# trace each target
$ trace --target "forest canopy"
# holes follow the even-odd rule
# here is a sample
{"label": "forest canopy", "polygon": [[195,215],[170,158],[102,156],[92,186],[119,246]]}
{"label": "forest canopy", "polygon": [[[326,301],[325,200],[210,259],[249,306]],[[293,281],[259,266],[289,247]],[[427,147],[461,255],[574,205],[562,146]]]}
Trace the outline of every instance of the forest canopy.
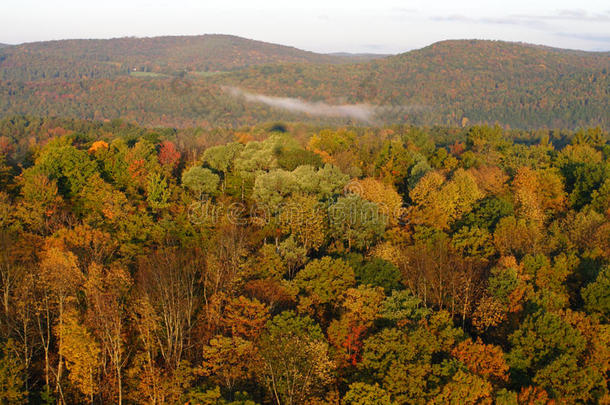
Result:
{"label": "forest canopy", "polygon": [[107,122],[16,116],[0,120],[0,403],[112,403],[253,404],[600,403],[609,402],[610,326],[610,138],[602,128],[587,128],[575,131],[509,130],[498,126],[418,127],[402,125],[371,127],[324,127],[278,122],[236,129],[146,128],[118,120]]}

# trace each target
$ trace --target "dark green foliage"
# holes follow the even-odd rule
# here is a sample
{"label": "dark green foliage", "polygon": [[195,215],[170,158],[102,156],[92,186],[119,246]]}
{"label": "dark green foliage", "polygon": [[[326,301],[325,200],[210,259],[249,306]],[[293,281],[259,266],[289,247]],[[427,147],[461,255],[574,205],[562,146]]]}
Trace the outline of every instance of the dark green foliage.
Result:
{"label": "dark green foliage", "polygon": [[56,141],[52,142],[36,161],[36,170],[52,180],[56,180],[60,191],[63,195],[73,197],[77,195],[85,186],[95,171],[95,166],[85,151],[76,149],[64,140],[59,139]]}
{"label": "dark green foliage", "polygon": [[606,163],[568,163],[562,170],[566,179],[566,188],[569,193],[569,199],[571,204],[574,208],[579,209],[591,202],[591,197],[595,190],[599,189],[603,182],[610,177],[610,166]]}
{"label": "dark green foliage", "polygon": [[508,356],[509,365],[516,381],[528,383],[532,382],[546,389],[552,397],[561,398],[576,402],[597,399],[605,389],[604,377],[592,368],[578,366],[587,349],[587,340],[581,333],[557,315],[543,311],[540,311],[527,317],[516,332],[510,336],[512,348]]}
{"label": "dark green foliage", "polygon": [[357,282],[360,284],[382,287],[388,293],[394,290],[401,288],[401,276],[399,270],[391,263],[380,258],[374,258],[358,263],[354,268]]}
{"label": "dark green foliage", "polygon": [[501,218],[513,215],[513,206],[508,199],[491,196],[492,197],[487,197],[477,202],[470,213],[469,211],[461,220],[456,223],[457,227],[466,226],[476,226],[480,228],[489,230],[492,233],[496,225]]}
{"label": "dark green foliage", "polygon": [[279,166],[286,170],[291,171],[302,165],[309,165],[318,168],[322,166],[323,164],[322,160],[318,154],[302,149],[290,149],[286,150],[280,149],[276,154]]}
{"label": "dark green foliage", "polygon": [[582,296],[585,303],[585,307],[589,313],[593,313],[601,315],[606,321],[610,318],[610,266],[606,266],[601,269],[595,281],[587,285],[582,291]]}
{"label": "dark green foliage", "polygon": [[584,337],[557,315],[544,311],[540,311],[525,318],[521,326],[510,338],[512,349],[508,356],[510,366],[522,379],[534,378],[536,370],[544,368],[564,355],[577,357],[585,351],[586,342]]}
{"label": "dark green foliage", "polygon": [[511,268],[503,269],[495,268],[491,270],[491,274],[488,280],[488,285],[487,289],[492,296],[505,305],[509,305],[509,296],[514,291],[518,284],[517,270]]}

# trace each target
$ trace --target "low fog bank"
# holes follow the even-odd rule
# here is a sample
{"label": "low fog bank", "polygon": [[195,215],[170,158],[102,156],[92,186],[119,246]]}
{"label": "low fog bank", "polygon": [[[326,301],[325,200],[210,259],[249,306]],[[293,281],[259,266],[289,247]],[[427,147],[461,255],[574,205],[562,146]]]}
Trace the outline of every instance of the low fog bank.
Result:
{"label": "low fog bank", "polygon": [[338,117],[350,118],[365,122],[372,121],[376,113],[377,107],[368,104],[336,105],[332,105],[322,102],[309,102],[301,100],[295,98],[270,96],[252,93],[233,87],[225,87],[225,91],[236,97],[242,97],[247,101],[261,103],[271,107],[285,110],[293,112],[303,113],[315,116]]}

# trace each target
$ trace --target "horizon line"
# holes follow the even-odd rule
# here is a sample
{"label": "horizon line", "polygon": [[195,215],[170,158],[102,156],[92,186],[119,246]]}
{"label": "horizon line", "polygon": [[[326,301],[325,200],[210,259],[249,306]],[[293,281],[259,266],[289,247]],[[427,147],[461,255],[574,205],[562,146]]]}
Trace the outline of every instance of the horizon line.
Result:
{"label": "horizon line", "polygon": [[97,37],[87,38],[81,37],[54,39],[48,39],[15,43],[9,43],[0,41],[0,44],[8,46],[18,46],[50,42],[73,41],[85,41],[92,40],[107,41],[123,39],[148,39],[174,37],[175,38],[189,38],[207,36],[225,36],[232,37],[274,45],[288,47],[307,52],[323,55],[343,54],[352,55],[366,55],[393,56],[424,48],[439,43],[450,41],[481,41],[500,42],[524,45],[569,51],[574,51],[590,53],[610,53],[610,50],[588,50],[580,48],[563,48],[550,45],[533,43],[522,41],[513,41],[501,39],[479,38],[449,38],[432,42],[424,46],[406,49],[396,53],[376,52],[351,52],[342,50],[338,50],[327,52],[320,52],[302,48],[292,45],[260,40],[248,37],[233,34],[219,33],[204,33],[200,34],[185,35],[173,34],[144,36],[130,35],[106,37]]}

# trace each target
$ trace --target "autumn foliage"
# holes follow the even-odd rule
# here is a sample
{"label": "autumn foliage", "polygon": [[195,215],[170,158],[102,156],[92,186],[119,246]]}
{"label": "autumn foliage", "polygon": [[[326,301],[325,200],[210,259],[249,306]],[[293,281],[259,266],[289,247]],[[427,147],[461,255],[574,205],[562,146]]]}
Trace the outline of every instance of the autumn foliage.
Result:
{"label": "autumn foliage", "polygon": [[608,403],[610,360],[610,215],[610,143],[601,128],[578,131],[510,131],[499,127],[423,128],[396,126],[389,128],[323,128],[281,123],[236,130],[152,130],[117,121],[106,123],[23,117],[0,121],[3,146],[0,164],[0,403],[119,404],[459,404],[537,404]]}

